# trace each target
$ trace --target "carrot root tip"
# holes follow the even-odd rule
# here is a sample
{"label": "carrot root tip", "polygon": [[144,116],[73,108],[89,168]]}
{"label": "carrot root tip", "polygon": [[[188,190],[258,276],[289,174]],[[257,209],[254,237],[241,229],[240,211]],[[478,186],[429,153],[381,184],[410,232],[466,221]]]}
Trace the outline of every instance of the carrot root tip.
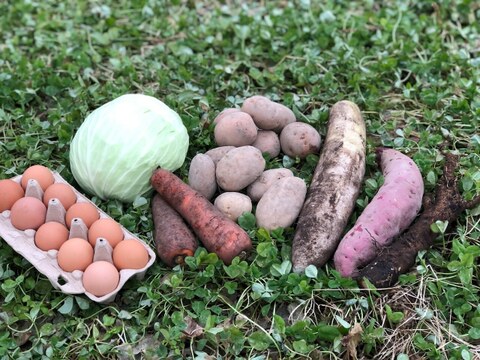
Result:
{"label": "carrot root tip", "polygon": [[194,256],[194,252],[192,250],[188,249],[184,249],[180,251],[182,252],[181,253],[176,255],[173,260],[176,265],[184,265],[185,263],[185,258],[189,256]]}

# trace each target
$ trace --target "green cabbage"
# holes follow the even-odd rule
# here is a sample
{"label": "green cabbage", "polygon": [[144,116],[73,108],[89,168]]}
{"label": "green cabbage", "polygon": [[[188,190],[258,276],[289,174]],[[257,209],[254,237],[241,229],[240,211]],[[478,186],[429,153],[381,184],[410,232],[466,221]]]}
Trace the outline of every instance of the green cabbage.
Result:
{"label": "green cabbage", "polygon": [[72,141],[70,149],[70,164],[73,175],[80,186],[86,191],[97,196],[102,199],[117,199],[124,202],[133,202],[137,196],[144,194],[151,189],[150,178],[154,170],[159,167],[172,171],[176,170],[184,163],[189,143],[187,130],[178,114],[158,99],[150,96],[139,94],[128,94],[119,97],[105,104],[92,112],[85,120],[76,133]]}

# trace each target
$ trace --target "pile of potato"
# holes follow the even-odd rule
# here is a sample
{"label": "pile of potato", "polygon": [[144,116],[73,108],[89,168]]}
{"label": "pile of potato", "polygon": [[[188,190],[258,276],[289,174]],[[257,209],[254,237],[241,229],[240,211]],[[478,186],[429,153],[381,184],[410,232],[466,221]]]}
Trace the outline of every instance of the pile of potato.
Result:
{"label": "pile of potato", "polygon": [[189,170],[189,185],[209,199],[214,201],[214,205],[234,221],[244,212],[251,212],[256,203],[255,215],[258,226],[271,230],[292,225],[298,216],[305,199],[307,188],[303,180],[295,176],[291,170],[283,168],[265,170],[266,164],[263,154],[267,153],[271,159],[283,153],[293,158],[304,158],[310,154],[319,153],[321,138],[317,130],[309,124],[298,122],[292,110],[281,104],[272,101],[265,97],[256,95],[246,99],[241,108],[229,108],[222,111],[214,120],[214,136],[217,146],[203,154],[198,154],[192,159]]}

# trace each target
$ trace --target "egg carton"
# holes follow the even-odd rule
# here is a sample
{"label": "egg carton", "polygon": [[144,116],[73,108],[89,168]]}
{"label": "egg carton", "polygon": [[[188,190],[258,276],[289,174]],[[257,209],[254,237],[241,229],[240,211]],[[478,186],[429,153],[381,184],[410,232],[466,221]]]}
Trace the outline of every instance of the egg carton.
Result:
{"label": "egg carton", "polygon": [[[100,303],[108,303],[114,301],[117,294],[122,288],[128,280],[134,276],[139,280],[143,279],[147,270],[154,262],[156,258],[155,252],[143,241],[121,226],[125,239],[136,239],[145,247],[149,255],[149,260],[143,268],[139,269],[123,269],[119,271],[120,277],[118,285],[112,292],[100,297],[94,295],[85,290],[82,281],[83,271],[77,270],[71,272],[67,272],[61,269],[57,262],[57,250],[44,251],[38,248],[35,244],[34,239],[36,230],[28,229],[23,231],[17,229],[11,224],[10,217],[10,210],[5,210],[0,215],[0,237],[4,239],[13,249],[31,263],[37,270],[48,278],[54,288],[66,294],[84,294],[93,301]],[[88,202],[95,206],[99,212],[101,218],[111,218],[91,201],[73,187],[72,188],[77,197],[77,202]],[[69,184],[57,172],[53,172],[55,182]],[[102,253],[95,256],[95,260],[98,260],[109,254]],[[21,179],[21,175],[11,179],[19,183]]]}

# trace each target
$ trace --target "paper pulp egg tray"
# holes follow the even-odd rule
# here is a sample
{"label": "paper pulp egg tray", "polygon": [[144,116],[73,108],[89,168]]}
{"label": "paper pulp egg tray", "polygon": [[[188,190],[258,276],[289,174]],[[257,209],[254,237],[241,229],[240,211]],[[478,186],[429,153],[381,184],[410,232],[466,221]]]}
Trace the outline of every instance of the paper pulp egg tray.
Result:
{"label": "paper pulp egg tray", "polygon": [[[120,278],[117,287],[111,292],[103,296],[99,297],[86,291],[82,283],[83,271],[76,270],[72,272],[67,272],[60,268],[57,262],[57,250],[43,251],[36,246],[34,240],[35,234],[35,230],[29,229],[23,231],[15,228],[10,221],[10,210],[5,210],[0,215],[0,237],[4,239],[15,251],[21,255],[34,266],[37,270],[48,278],[53,287],[66,294],[84,294],[93,301],[100,303],[108,303],[114,301],[117,294],[128,280],[133,277],[139,280],[143,279],[147,270],[154,262],[156,258],[155,252],[143,241],[120,225],[124,234],[124,239],[136,239],[144,246],[148,253],[149,259],[146,265],[140,269],[123,269],[119,271]],[[73,187],[72,188],[77,197],[77,202],[88,202],[95,206],[98,211],[101,218],[111,218],[91,201]],[[55,183],[64,183],[70,185],[58,173],[53,172]],[[20,183],[21,179],[21,175],[10,179]]]}

